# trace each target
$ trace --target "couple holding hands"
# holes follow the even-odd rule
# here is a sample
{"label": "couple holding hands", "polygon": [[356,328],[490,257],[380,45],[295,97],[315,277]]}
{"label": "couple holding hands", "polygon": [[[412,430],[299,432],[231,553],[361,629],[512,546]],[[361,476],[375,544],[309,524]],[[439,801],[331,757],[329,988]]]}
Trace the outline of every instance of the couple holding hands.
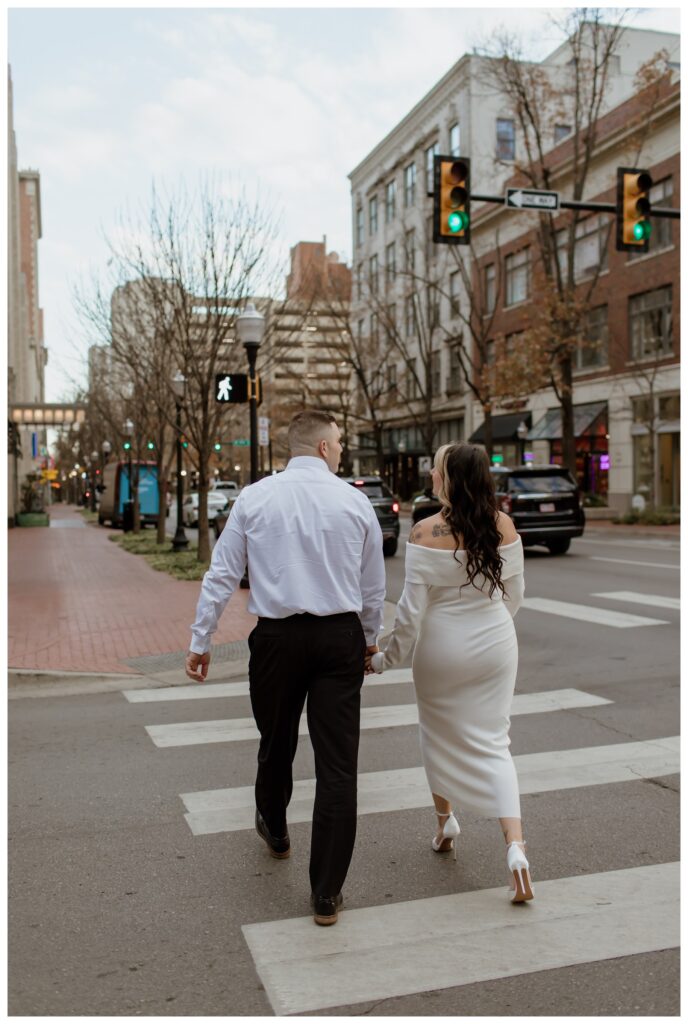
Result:
{"label": "couple holding hands", "polygon": [[368,497],[337,477],[341,454],[340,431],[332,415],[309,410],[295,416],[289,427],[290,461],[284,471],[243,489],[213,552],[211,564],[203,580],[186,666],[187,676],[201,683],[207,678],[212,637],[221,614],[249,564],[251,589],[248,610],[259,618],[249,638],[250,700],[260,735],[256,784],[256,829],[274,858],[290,856],[286,814],[292,791],[292,768],[304,704],[315,758],[316,788],[309,869],[314,919],[319,926],[335,924],[342,902],[342,888],[353,852],[357,815],[357,765],[360,725],[360,692],[365,673],[378,673],[401,663],[414,642],[413,677],[419,712],[421,753],[439,822],[431,846],[436,853],[455,852],[460,828],[452,807],[499,819],[505,840],[512,902],[523,902],[533,897],[521,826],[518,782],[509,749],[510,710],[516,679],[518,648],[512,619],[523,598],[523,548],[510,518],[498,511],[486,451],[465,441],[441,446],[434,458],[433,488],[443,506],[441,512],[415,525],[407,544],[405,586],[384,651],[378,649],[377,638],[383,627],[385,576],[381,530]]}

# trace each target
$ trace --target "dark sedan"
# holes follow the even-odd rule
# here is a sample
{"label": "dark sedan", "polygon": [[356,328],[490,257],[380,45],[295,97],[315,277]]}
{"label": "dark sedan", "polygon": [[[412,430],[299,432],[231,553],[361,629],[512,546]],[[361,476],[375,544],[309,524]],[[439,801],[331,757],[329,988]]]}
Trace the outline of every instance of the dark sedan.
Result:
{"label": "dark sedan", "polygon": [[397,550],[400,527],[400,522],[399,518],[400,502],[379,476],[364,476],[362,477],[343,477],[345,481],[360,490],[369,498],[379,521],[383,536],[383,552],[385,556],[394,556]]}
{"label": "dark sedan", "polygon": [[[563,554],[569,549],[571,539],[582,535],[585,527],[585,517],[579,487],[569,470],[559,466],[550,465],[533,467],[527,466],[512,468],[492,466],[499,508],[511,517],[525,547],[533,545],[545,545],[552,554]],[[438,512],[441,506],[435,495],[424,492],[413,501],[411,522],[415,523]]]}

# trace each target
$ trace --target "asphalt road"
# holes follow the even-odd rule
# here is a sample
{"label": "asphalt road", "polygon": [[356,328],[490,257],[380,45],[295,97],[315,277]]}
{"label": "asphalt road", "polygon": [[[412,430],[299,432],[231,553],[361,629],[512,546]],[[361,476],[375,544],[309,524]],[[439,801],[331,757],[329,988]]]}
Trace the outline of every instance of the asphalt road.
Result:
{"label": "asphalt road", "polygon": [[[639,1016],[679,1014],[678,953],[672,931],[678,898],[662,867],[678,860],[679,808],[677,763],[664,742],[678,733],[678,540],[603,537],[589,533],[559,559],[536,551],[526,553],[526,600],[537,602],[516,617],[521,657],[516,701],[554,701],[561,710],[514,705],[511,735],[523,792],[522,809],[536,893],[534,904],[516,909],[507,903],[503,845],[495,822],[462,814],[458,863],[430,852],[434,821],[429,802],[404,800],[405,786],[420,764],[416,725],[404,724],[413,705],[412,683],[364,684],[363,715],[388,715],[362,731],[359,765],[362,776],[357,846],[345,891],[346,909],[334,929],[316,929],[308,917],[308,822],[290,824],[294,855],[288,861],[273,861],[250,828],[235,823],[253,783],[256,743],[250,738],[157,747],[145,727],[229,720],[230,731],[251,714],[246,695],[131,703],[120,691],[10,701],[10,1013],[17,1015],[373,1015]],[[397,599],[403,584],[403,547],[387,564],[389,599]],[[296,780],[313,779],[312,753],[304,736],[294,764]],[[221,810],[183,817],[196,800]]]}

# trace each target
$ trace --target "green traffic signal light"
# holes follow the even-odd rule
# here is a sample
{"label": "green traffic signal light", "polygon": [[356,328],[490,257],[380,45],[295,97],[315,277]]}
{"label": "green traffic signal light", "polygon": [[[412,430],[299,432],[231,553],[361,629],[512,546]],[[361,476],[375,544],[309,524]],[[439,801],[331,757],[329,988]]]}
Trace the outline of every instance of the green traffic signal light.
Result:
{"label": "green traffic signal light", "polygon": [[642,220],[635,223],[633,227],[633,235],[636,240],[643,241],[649,239],[651,232],[651,223],[647,220]]}
{"label": "green traffic signal light", "polygon": [[447,221],[449,229],[453,233],[457,233],[464,230],[468,226],[469,220],[468,215],[461,211],[454,211],[449,216]]}
{"label": "green traffic signal light", "polygon": [[132,446],[130,441],[125,441],[123,444],[123,449],[126,451],[130,450]]}
{"label": "green traffic signal light", "polygon": [[150,450],[154,450],[155,448],[155,443],[151,441],[147,442],[147,449]]}
{"label": "green traffic signal light", "polygon": [[214,445],[214,447],[215,451],[219,452],[220,451],[222,446],[220,442],[216,442]]}

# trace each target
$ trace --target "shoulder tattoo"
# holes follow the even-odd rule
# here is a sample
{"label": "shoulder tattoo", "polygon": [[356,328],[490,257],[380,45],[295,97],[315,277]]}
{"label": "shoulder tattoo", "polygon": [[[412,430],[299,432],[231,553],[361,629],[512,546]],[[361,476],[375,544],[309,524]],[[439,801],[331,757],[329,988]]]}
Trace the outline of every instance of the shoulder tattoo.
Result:
{"label": "shoulder tattoo", "polygon": [[420,542],[419,541],[421,531],[420,524],[417,524],[412,527],[409,537],[408,543],[412,544]]}
{"label": "shoulder tattoo", "polygon": [[432,530],[432,536],[437,537],[451,535],[452,531],[450,526],[446,524],[434,524]]}

